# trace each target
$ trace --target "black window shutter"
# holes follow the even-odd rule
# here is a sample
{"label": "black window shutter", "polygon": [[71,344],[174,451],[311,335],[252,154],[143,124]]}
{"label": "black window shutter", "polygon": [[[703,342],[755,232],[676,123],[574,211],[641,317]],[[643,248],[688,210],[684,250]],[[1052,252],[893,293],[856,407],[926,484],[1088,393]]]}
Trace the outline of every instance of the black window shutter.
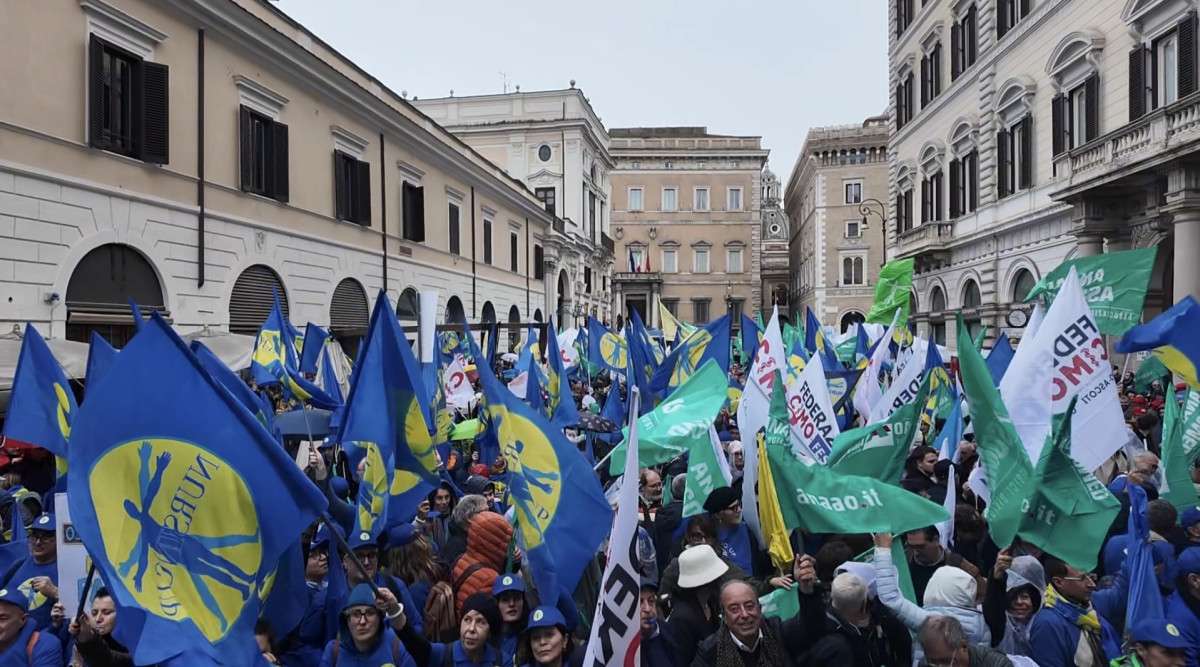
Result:
{"label": "black window shutter", "polygon": [[1030,6],[1029,0],[1019,0],[1020,12],[1017,19],[1023,18],[1029,14]]}
{"label": "black window shutter", "polygon": [[1129,52],[1128,76],[1129,120],[1132,121],[1146,114],[1145,76],[1146,70],[1145,50],[1140,44]]}
{"label": "black window shutter", "polygon": [[897,130],[902,129],[907,120],[904,113],[903,92],[904,84],[902,82],[897,85],[895,94],[896,116],[896,120]]}
{"label": "black window shutter", "polygon": [[346,187],[346,155],[336,149],[333,154],[335,189],[335,218],[342,220],[350,220],[350,215],[349,209],[350,195]]}
{"label": "black window shutter", "polygon": [[1065,94],[1060,94],[1052,97],[1052,144],[1053,154],[1056,156],[1067,150],[1069,144],[1066,140],[1066,133],[1069,122],[1066,115],[1067,105],[1067,98]]}
{"label": "black window shutter", "polygon": [[921,222],[923,223],[928,221],[930,217],[930,181],[927,179],[923,179],[921,183],[922,187],[921,194]]}
{"label": "black window shutter", "polygon": [[276,122],[273,125],[272,148],[273,152],[271,170],[273,181],[272,196],[277,200],[283,202],[289,201],[289,168],[288,125]]}
{"label": "black window shutter", "polygon": [[1020,171],[1019,180],[1019,188],[1024,189],[1032,186],[1033,164],[1033,149],[1032,120],[1031,116],[1026,116],[1021,122],[1021,160],[1019,166]]}
{"label": "black window shutter", "polygon": [[965,63],[966,67],[973,65],[977,58],[978,49],[977,38],[977,13],[976,6],[972,5],[968,11],[966,21],[966,27],[964,31],[964,50],[967,57]]}
{"label": "black window shutter", "polygon": [[924,56],[921,61],[920,66],[921,79],[920,88],[920,97],[922,109],[928,103],[929,97],[929,65],[930,61],[928,56]]}
{"label": "black window shutter", "polygon": [[997,0],[995,5],[996,13],[997,40],[998,39],[1002,38],[1008,29],[1005,19],[1005,8],[1006,0]]}
{"label": "black window shutter", "polygon": [[967,210],[972,212],[976,210],[978,205],[978,150],[973,150],[969,155],[968,168],[965,177],[967,181]]}
{"label": "black window shutter", "polygon": [[1085,83],[1085,130],[1082,138],[1085,142],[1093,140],[1099,136],[1099,110],[1100,106],[1099,93],[1099,74],[1093,74]]}
{"label": "black window shutter", "polygon": [[950,219],[956,219],[961,213],[959,206],[960,199],[961,177],[960,173],[962,164],[961,160],[952,160],[949,165],[950,188],[949,211],[949,215]]}
{"label": "black window shutter", "polygon": [[963,33],[961,23],[953,23],[951,30],[951,79],[955,81],[963,69],[964,58],[963,39]]}
{"label": "black window shutter", "polygon": [[240,106],[238,112],[238,119],[240,154],[240,186],[243,191],[251,191],[253,184],[252,174],[254,163],[252,131],[252,120],[250,111],[244,106]]}
{"label": "black window shutter", "polygon": [[1178,94],[1180,98],[1187,96],[1196,91],[1197,83],[1196,12],[1189,12],[1179,24],[1178,29],[1179,48],[1178,53]]}
{"label": "black window shutter", "polygon": [[1009,142],[1008,138],[1009,132],[1006,130],[1002,130],[997,133],[996,145],[997,149],[998,179],[997,177],[998,197],[1003,198],[1009,194],[1009,184],[1011,171],[1011,167],[1009,153]]}
{"label": "black window shutter", "polygon": [[103,69],[103,44],[97,36],[91,34],[88,47],[89,93],[89,145],[96,147],[102,147],[106,144],[102,139],[105,113],[104,102]]}
{"label": "black window shutter", "polygon": [[371,220],[370,173],[370,164],[365,161],[354,161],[355,172],[353,180],[354,190],[354,208],[355,222],[365,226],[370,226]]}
{"label": "black window shutter", "polygon": [[142,141],[140,156],[143,161],[156,164],[167,164],[169,160],[169,69],[166,65],[143,61],[140,67],[142,84],[141,89],[141,125]]}

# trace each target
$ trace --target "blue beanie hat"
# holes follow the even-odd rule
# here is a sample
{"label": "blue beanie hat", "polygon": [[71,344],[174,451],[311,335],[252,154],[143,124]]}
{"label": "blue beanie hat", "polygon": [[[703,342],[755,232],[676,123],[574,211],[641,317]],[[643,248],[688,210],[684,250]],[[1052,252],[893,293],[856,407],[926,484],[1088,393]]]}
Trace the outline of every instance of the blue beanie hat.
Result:
{"label": "blue beanie hat", "polygon": [[343,614],[351,608],[359,606],[369,606],[374,609],[375,607],[375,596],[371,586],[365,583],[361,583],[354,588],[343,605],[341,610]]}

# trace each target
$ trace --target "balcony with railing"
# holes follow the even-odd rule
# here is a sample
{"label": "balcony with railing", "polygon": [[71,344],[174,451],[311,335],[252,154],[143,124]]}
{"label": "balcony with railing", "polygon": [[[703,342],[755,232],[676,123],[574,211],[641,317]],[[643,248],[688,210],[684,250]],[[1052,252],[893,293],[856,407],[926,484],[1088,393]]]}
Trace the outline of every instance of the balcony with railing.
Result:
{"label": "balcony with railing", "polygon": [[954,238],[954,222],[932,221],[923,223],[899,234],[897,242],[900,257],[914,257],[925,254],[946,252]]}
{"label": "balcony with railing", "polygon": [[1055,176],[1065,180],[1070,188],[1109,174],[1119,174],[1125,168],[1153,158],[1172,159],[1180,146],[1200,141],[1200,93],[1196,93],[1169,105],[1155,110],[1136,120],[1075,148],[1054,157]]}
{"label": "balcony with railing", "polygon": [[662,280],[660,272],[655,271],[653,272],[615,272],[613,275],[613,284],[661,283]]}
{"label": "balcony with railing", "polygon": [[615,244],[614,239],[605,233],[601,232],[601,245],[605,252],[610,256],[615,254]]}

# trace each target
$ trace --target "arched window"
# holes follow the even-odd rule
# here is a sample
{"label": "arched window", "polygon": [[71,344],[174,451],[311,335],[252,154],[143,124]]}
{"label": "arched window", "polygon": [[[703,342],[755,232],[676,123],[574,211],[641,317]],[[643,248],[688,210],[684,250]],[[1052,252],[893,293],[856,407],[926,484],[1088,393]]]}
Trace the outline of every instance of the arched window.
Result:
{"label": "arched window", "polygon": [[456,296],[451,296],[447,301],[444,320],[445,324],[453,325],[457,326],[462,324],[465,320],[465,313],[463,305],[460,299]]}
{"label": "arched window", "polygon": [[279,298],[281,309],[285,318],[289,317],[289,305],[282,281],[276,272],[266,265],[257,264],[249,267],[240,274],[235,282],[231,295],[229,308],[230,316],[230,332],[249,335],[256,335],[271,311],[275,294]]}
{"label": "arched window", "polygon": [[490,301],[486,301],[483,306],[481,312],[481,317],[480,319],[481,323],[489,324],[497,322],[495,308]]}
{"label": "arched window", "polygon": [[946,301],[944,292],[940,286],[935,286],[930,297],[930,312],[936,313],[946,310]]}
{"label": "arched window", "polygon": [[397,302],[396,311],[398,319],[402,322],[417,322],[419,318],[419,298],[417,290],[411,287],[407,287],[401,293]]}
{"label": "arched window", "polygon": [[862,257],[847,257],[843,258],[842,271],[842,285],[860,285],[864,284],[864,262]]}
{"label": "arched window", "polygon": [[509,341],[509,349],[513,350],[516,346],[519,340],[520,334],[520,313],[517,305],[512,305],[508,313]]}
{"label": "arched window", "polygon": [[1021,303],[1037,283],[1032,272],[1027,269],[1020,269],[1013,282],[1011,302],[1015,303]]}
{"label": "arched window", "polygon": [[973,280],[968,280],[963,288],[962,297],[962,309],[978,308],[981,304],[981,296],[978,284]]}
{"label": "arched window", "polygon": [[851,311],[842,316],[840,320],[840,329],[841,333],[846,333],[853,325],[865,322],[865,316],[861,313],[855,311]]}
{"label": "arched window", "polygon": [[106,244],[93,249],[82,258],[71,274],[66,291],[67,321],[67,339],[88,343],[91,331],[97,331],[115,346],[122,347],[134,333],[128,301],[134,301],[146,316],[153,309],[165,314],[163,293],[156,271],[146,258],[131,246],[120,244]]}
{"label": "arched window", "polygon": [[356,280],[349,277],[339,282],[333,294],[330,311],[330,333],[341,345],[344,352],[352,358],[356,356],[359,342],[366,332],[369,322],[369,309],[364,287]]}
{"label": "arched window", "polygon": [[935,286],[930,295],[930,311],[933,315],[930,321],[931,339],[938,344],[945,345],[947,327],[945,319],[941,314],[946,310],[946,302],[945,293],[940,286]]}

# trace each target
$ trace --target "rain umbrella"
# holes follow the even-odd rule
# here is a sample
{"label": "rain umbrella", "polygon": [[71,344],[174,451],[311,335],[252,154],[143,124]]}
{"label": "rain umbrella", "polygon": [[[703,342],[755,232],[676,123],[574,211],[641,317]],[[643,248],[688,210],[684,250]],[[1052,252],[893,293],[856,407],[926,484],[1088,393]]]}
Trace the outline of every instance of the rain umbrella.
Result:
{"label": "rain umbrella", "polygon": [[231,333],[224,331],[213,329],[206,325],[202,329],[181,335],[183,339],[189,343],[194,340],[199,340],[232,371],[239,371],[250,367],[255,345],[256,337]]}
{"label": "rain umbrella", "polygon": [[589,412],[580,413],[579,427],[585,430],[600,433],[609,433],[616,432],[620,429],[612,420]]}
{"label": "rain umbrella", "polygon": [[449,439],[452,441],[467,440],[473,440],[483,429],[480,419],[474,418],[455,424],[451,431]]}
{"label": "rain umbrella", "polygon": [[274,422],[281,435],[295,437],[301,436],[313,440],[324,438],[330,433],[330,410],[312,408],[314,409],[297,409],[279,414],[275,417]]}
{"label": "rain umbrella", "polygon": [[[6,411],[22,343],[22,326],[14,324],[11,332],[0,336],[0,415]],[[63,367],[67,377],[71,379],[81,379],[85,377],[87,359],[89,348],[88,344],[62,339],[50,339],[46,341],[53,355]]]}

